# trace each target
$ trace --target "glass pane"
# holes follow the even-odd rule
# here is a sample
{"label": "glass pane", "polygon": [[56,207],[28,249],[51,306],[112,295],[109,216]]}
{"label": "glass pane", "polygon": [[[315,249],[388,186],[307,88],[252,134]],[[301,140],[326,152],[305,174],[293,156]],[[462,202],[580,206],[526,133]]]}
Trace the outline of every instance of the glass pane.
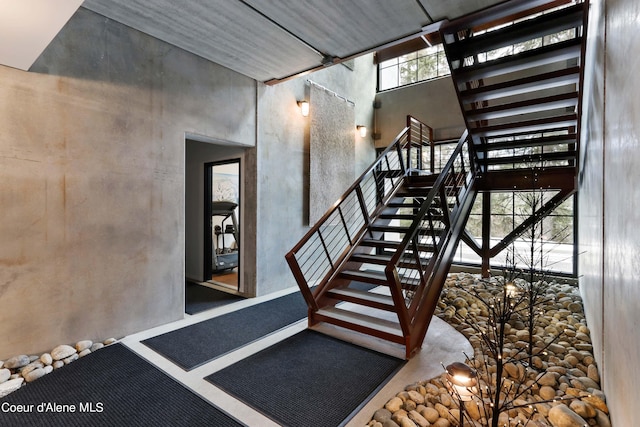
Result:
{"label": "glass pane", "polygon": [[575,38],[575,28],[571,28],[573,29],[569,29],[553,34],[544,37],[544,45],[548,45]]}
{"label": "glass pane", "polygon": [[418,61],[418,79],[420,81],[437,77],[437,66],[438,68],[437,59],[437,55],[430,55],[420,58]]}
{"label": "glass pane", "polygon": [[512,54],[513,52],[513,45],[512,45],[497,49],[487,52],[487,61],[498,59]]}
{"label": "glass pane", "polygon": [[438,55],[438,76],[450,75],[450,71],[446,56],[443,50]]}
{"label": "glass pane", "polygon": [[392,59],[379,63],[379,67],[380,69],[389,67],[398,64],[398,58],[392,58]]}
{"label": "glass pane", "polygon": [[529,50],[538,48],[542,46],[542,38],[538,38],[524,42],[518,43],[514,45],[514,49],[513,53],[515,54]]}
{"label": "glass pane", "polygon": [[491,215],[491,237],[494,238],[501,239],[508,235],[513,229],[513,219],[511,215]]}
{"label": "glass pane", "polygon": [[406,54],[399,57],[399,62],[405,62],[409,61],[414,60],[417,58],[417,52],[411,52],[413,53]]}
{"label": "glass pane", "polygon": [[511,215],[512,213],[513,193],[502,192],[504,193],[491,193],[491,207],[492,215],[504,215],[506,214]]}
{"label": "glass pane", "polygon": [[394,66],[383,69],[380,70],[380,75],[379,90],[383,90],[393,88],[398,86],[398,65]]}
{"label": "glass pane", "polygon": [[418,65],[417,60],[413,60],[400,64],[400,75],[399,84],[403,85],[415,82],[417,81],[417,67]]}
{"label": "glass pane", "polygon": [[486,193],[478,193],[474,202],[473,207],[472,205],[471,215],[481,215],[482,211],[482,201],[485,194]]}
{"label": "glass pane", "polygon": [[470,235],[479,239],[482,235],[482,216],[478,215],[470,215],[467,223],[466,228]]}

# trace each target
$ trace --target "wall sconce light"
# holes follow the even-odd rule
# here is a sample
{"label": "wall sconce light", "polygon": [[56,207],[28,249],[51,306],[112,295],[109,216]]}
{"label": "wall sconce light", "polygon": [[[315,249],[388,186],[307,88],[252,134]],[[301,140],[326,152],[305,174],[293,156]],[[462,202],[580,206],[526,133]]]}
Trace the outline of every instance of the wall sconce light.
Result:
{"label": "wall sconce light", "polygon": [[309,102],[305,100],[301,101],[297,101],[298,106],[300,107],[302,116],[307,117],[309,114]]}
{"label": "wall sconce light", "polygon": [[447,376],[446,377],[453,391],[458,398],[459,402],[460,420],[459,426],[463,426],[464,418],[464,402],[472,400],[473,395],[477,392],[476,388],[477,382],[477,373],[465,363],[455,362],[446,367]]}
{"label": "wall sconce light", "polygon": [[356,127],[359,132],[360,136],[364,138],[367,134],[367,130],[366,126],[358,125]]}

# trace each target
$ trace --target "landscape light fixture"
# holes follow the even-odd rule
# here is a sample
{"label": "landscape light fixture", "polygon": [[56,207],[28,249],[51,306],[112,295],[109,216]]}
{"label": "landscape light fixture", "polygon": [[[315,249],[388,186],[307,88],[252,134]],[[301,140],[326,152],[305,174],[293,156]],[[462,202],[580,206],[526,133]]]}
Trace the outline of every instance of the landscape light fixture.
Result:
{"label": "landscape light fixture", "polygon": [[297,101],[298,106],[300,107],[302,116],[307,117],[309,114],[309,102],[305,100],[301,100],[303,101]]}
{"label": "landscape light fixture", "polygon": [[505,292],[505,295],[509,298],[513,298],[517,296],[518,290],[517,286],[513,283],[511,282],[507,282],[509,283],[506,283],[504,288]]}
{"label": "landscape light fixture", "polygon": [[477,384],[477,373],[466,364],[459,362],[454,362],[446,367],[447,376],[446,377],[459,401],[460,421],[460,426],[463,426],[464,418],[464,402],[472,400],[472,397],[476,391],[475,387]]}
{"label": "landscape light fixture", "polygon": [[357,125],[356,127],[359,132],[359,133],[362,138],[366,137],[367,133],[367,129],[366,126],[361,125]]}

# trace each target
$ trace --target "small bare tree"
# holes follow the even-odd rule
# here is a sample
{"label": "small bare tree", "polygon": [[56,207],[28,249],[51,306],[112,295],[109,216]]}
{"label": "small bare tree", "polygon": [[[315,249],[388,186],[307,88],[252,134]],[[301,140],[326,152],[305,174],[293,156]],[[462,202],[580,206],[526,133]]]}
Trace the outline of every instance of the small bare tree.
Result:
{"label": "small bare tree", "polygon": [[[465,355],[477,372],[478,383],[473,392],[474,398],[465,405],[476,405],[475,410],[481,414],[481,420],[487,420],[487,426],[498,427],[501,413],[521,409],[523,413],[530,417],[536,412],[535,405],[525,399],[539,387],[539,380],[545,374],[535,369],[528,361],[530,357],[527,347],[518,347],[506,338],[506,332],[512,323],[520,322],[528,316],[530,297],[526,288],[517,285],[511,275],[499,276],[490,281],[481,281],[470,287],[458,286],[459,291],[468,293],[468,299],[486,307],[487,318],[479,317],[469,311],[465,315],[455,314],[461,324],[474,330],[476,336],[471,340],[474,345],[474,356]],[[542,353],[560,336],[549,337],[542,343],[535,343]],[[548,301],[541,299],[536,302],[534,311]],[[552,402],[552,400],[535,401],[535,404]]]}

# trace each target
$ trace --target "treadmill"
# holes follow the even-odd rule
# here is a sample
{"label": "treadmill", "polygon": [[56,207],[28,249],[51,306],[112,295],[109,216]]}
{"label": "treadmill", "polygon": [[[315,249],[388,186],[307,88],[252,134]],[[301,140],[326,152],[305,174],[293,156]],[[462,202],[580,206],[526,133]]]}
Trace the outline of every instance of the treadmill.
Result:
{"label": "treadmill", "polygon": [[[213,231],[215,236],[213,240],[214,244],[213,251],[213,263],[212,267],[214,273],[232,269],[238,267],[239,241],[239,234],[237,218],[236,219],[235,210],[238,204],[230,201],[212,201],[211,206],[212,223],[214,217],[222,217],[220,224],[213,227]],[[226,245],[225,236],[230,243],[229,247]],[[230,236],[233,236],[233,242],[231,242]]]}

